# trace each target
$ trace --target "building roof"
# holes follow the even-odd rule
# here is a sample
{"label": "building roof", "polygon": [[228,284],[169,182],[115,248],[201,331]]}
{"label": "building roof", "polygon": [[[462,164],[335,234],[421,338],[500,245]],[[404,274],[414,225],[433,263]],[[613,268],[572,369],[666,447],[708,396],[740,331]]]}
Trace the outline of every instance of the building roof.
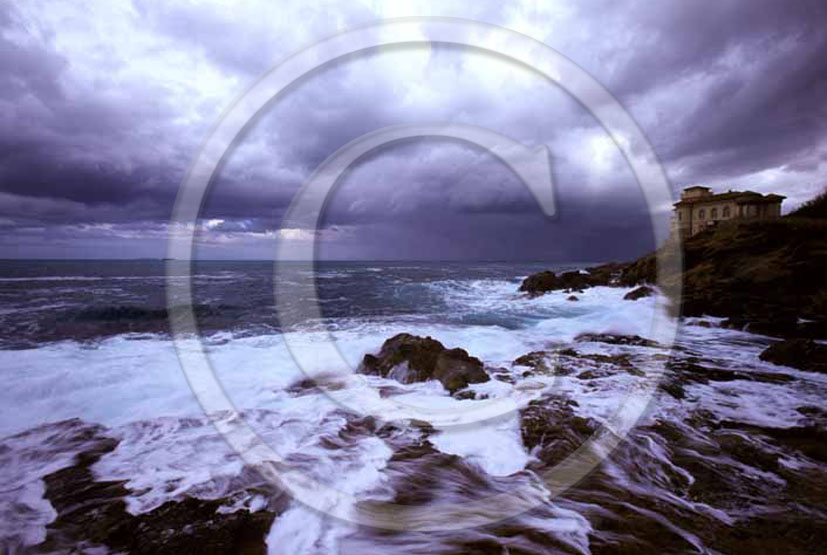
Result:
{"label": "building roof", "polygon": [[[682,199],[674,204],[675,207],[698,204],[712,203],[723,201],[733,201],[739,204],[745,204],[780,203],[785,197],[781,195],[773,194],[763,195],[759,193],[751,191],[728,191],[728,192],[709,195]],[[688,189],[698,188],[692,187]]]}

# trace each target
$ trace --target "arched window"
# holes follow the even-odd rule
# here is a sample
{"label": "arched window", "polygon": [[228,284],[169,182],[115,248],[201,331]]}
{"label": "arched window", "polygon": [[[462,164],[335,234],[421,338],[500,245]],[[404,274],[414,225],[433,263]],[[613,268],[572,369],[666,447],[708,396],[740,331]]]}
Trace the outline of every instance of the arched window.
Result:
{"label": "arched window", "polygon": [[704,209],[700,209],[698,213],[698,217],[700,220],[704,220],[705,218],[705,211]]}
{"label": "arched window", "polygon": [[729,218],[730,216],[730,206],[729,208],[728,206],[723,208],[723,218]]}
{"label": "arched window", "polygon": [[718,215],[718,210],[717,208],[713,208],[712,207],[711,212],[710,216],[712,220],[717,219]]}

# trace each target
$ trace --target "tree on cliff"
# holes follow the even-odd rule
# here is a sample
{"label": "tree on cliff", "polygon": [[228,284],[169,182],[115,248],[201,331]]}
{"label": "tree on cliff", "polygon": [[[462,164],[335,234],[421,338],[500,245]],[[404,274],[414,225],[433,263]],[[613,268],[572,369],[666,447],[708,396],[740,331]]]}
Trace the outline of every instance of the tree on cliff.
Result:
{"label": "tree on cliff", "polygon": [[818,196],[817,196],[801,205],[799,208],[789,214],[788,217],[816,218],[823,219],[827,219],[827,186]]}

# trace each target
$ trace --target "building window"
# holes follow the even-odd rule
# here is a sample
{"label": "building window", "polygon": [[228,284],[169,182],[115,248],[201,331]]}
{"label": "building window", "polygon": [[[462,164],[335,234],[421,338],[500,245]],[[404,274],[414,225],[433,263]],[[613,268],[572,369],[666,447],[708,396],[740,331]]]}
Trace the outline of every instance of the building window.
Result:
{"label": "building window", "polygon": [[678,221],[681,221],[682,219],[682,212],[678,211],[677,213],[677,217]]}
{"label": "building window", "polygon": [[700,220],[704,220],[705,218],[705,211],[704,209],[700,209],[698,213],[698,217]]}
{"label": "building window", "polygon": [[718,211],[717,208],[713,208],[712,207],[711,212],[710,216],[712,220],[717,219],[718,215]]}
{"label": "building window", "polygon": [[730,216],[730,206],[729,208],[728,206],[723,208],[723,218],[729,218]]}

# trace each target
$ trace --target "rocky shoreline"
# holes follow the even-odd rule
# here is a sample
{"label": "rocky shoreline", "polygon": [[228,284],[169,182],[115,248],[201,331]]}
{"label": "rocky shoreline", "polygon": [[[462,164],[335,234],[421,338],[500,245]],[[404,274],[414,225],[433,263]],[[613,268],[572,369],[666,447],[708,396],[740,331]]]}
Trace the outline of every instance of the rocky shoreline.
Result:
{"label": "rocky shoreline", "polygon": [[[684,240],[681,245],[670,241],[658,250],[633,261],[622,263],[615,262],[557,275],[549,270],[526,277],[519,290],[533,297],[554,291],[573,292],[596,286],[639,287],[628,299],[651,293],[639,288],[657,284],[672,302],[675,314],[682,316],[711,316],[727,318],[723,325],[773,337],[827,339],[827,281],[823,270],[827,267],[827,220],[822,217],[805,217],[797,212],[779,219],[739,222],[722,224]],[[657,276],[657,257],[663,261],[664,275]],[[823,195],[818,202],[825,204]]]}
{"label": "rocky shoreline", "polygon": [[[795,424],[763,425],[710,411],[707,398],[713,390],[738,403],[738,383],[765,390],[795,387],[807,378],[796,370],[761,371],[728,367],[683,344],[668,358],[664,347],[643,337],[605,334],[581,334],[571,343],[517,357],[509,369],[489,367],[462,349],[450,349],[434,339],[402,333],[387,340],[376,355],[366,355],[361,371],[407,384],[436,379],[457,399],[475,399],[473,389],[494,380],[520,385],[557,376],[583,385],[580,400],[564,390],[541,389],[518,413],[520,439],[532,457],[523,472],[497,478],[461,457],[440,451],[433,440],[439,432],[422,424],[392,424],[345,413],[342,430],[323,439],[328,449],[345,450],[367,437],[378,436],[394,451],[384,469],[391,502],[412,505],[434,505],[437,516],[440,503],[474,499],[536,480],[543,471],[564,459],[602,426],[598,420],[582,413],[582,404],[605,384],[619,380],[632,384],[647,375],[652,364],[667,362],[654,403],[667,408],[643,422],[599,468],[563,495],[522,515],[467,532],[422,534],[355,528],[343,542],[355,550],[366,543],[392,552],[427,542],[428,548],[450,553],[499,552],[506,547],[513,553],[627,553],[702,552],[807,553],[827,539],[827,411],[816,405],[801,403]],[[57,512],[36,552],[63,552],[81,546],[128,553],[173,553],[203,551],[218,553],[265,553],[268,530],[290,501],[255,476],[255,469],[231,492],[214,499],[185,494],[139,515],[128,512],[124,499],[137,493],[124,482],[97,478],[92,466],[119,447],[118,436],[102,427],[74,420],[48,425],[11,439],[27,442],[27,434],[67,443],[66,448],[77,452],[70,463],[43,476],[45,498]],[[558,518],[560,510],[579,515],[588,525],[587,547],[571,542],[555,531],[536,528],[539,521]],[[314,382],[306,380],[289,389],[291,396],[302,397],[316,392]],[[238,502],[255,494],[270,501],[254,508]],[[438,371],[456,362],[456,373]],[[680,409],[680,419],[666,416]]]}
{"label": "rocky shoreline", "polygon": [[[579,511],[591,522],[590,553],[720,552],[811,553],[812,544],[827,541],[827,441],[827,412],[817,406],[799,406],[800,423],[791,427],[762,426],[716,416],[688,390],[699,385],[717,387],[738,383],[750,383],[762,389],[796,384],[800,378],[790,373],[727,369],[697,353],[681,349],[667,361],[657,401],[687,404],[684,422],[658,418],[636,429],[609,460],[556,502]],[[644,376],[646,363],[664,358],[662,346],[641,337],[604,334],[583,334],[572,344],[553,351],[535,351],[515,359],[512,366],[526,369],[520,376],[525,379],[541,375],[567,376],[590,385],[619,375]],[[535,459],[528,468],[538,472],[563,460],[601,427],[598,421],[578,414],[579,401],[565,395],[545,392],[519,412],[522,441]],[[633,351],[611,355],[579,352],[576,347],[581,343],[603,344]],[[650,446],[657,445],[662,457],[653,458]],[[544,539],[562,552],[576,552]],[[649,494],[651,487],[663,493],[655,498]],[[491,533],[498,536],[501,527],[490,526]],[[808,371],[821,372],[822,368],[810,367]],[[494,369],[492,378],[502,379]]]}

